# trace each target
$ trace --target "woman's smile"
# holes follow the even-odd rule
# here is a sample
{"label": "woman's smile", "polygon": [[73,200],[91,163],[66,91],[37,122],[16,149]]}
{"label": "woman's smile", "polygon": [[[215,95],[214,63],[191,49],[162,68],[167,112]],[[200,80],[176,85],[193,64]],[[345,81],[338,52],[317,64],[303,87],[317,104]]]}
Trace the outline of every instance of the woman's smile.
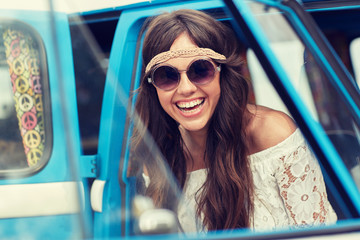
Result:
{"label": "woman's smile", "polygon": [[176,105],[179,110],[187,116],[190,114],[191,116],[196,113],[197,113],[201,110],[203,105],[205,101],[205,98],[197,98],[199,99],[195,99],[188,101],[180,101],[176,102]]}

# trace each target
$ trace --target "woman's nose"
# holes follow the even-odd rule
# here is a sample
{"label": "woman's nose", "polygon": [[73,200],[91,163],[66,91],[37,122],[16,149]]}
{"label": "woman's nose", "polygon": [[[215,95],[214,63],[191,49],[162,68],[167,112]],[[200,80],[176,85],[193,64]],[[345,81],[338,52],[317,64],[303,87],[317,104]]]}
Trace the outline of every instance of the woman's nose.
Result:
{"label": "woman's nose", "polygon": [[193,93],[197,90],[197,86],[193,83],[190,80],[187,75],[185,71],[180,73],[180,81],[177,90],[178,93],[184,95],[189,95]]}

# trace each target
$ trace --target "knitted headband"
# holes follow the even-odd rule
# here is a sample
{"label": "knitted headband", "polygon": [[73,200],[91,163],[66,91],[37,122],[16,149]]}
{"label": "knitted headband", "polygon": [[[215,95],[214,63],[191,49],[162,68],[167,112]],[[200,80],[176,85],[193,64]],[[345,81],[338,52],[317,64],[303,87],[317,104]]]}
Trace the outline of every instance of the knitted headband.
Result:
{"label": "knitted headband", "polygon": [[152,67],[156,65],[167,61],[170,59],[180,57],[185,57],[204,56],[209,57],[209,58],[217,60],[226,60],[225,56],[216,52],[211,49],[207,48],[195,48],[191,49],[187,49],[171,50],[164,52],[161,53],[153,57],[146,67],[145,74],[148,74]]}

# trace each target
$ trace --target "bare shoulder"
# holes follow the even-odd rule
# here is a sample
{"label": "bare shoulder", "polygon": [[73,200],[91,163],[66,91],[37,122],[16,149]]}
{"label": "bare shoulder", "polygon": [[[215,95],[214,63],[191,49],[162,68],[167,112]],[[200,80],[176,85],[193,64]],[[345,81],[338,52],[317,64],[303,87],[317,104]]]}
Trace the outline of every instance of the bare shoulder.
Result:
{"label": "bare shoulder", "polygon": [[270,147],[274,146],[283,141],[293,133],[297,128],[293,120],[286,114],[282,112],[271,109],[266,107],[260,106],[249,105],[248,108],[251,114],[250,120],[246,129],[249,142],[249,155],[266,149]]}

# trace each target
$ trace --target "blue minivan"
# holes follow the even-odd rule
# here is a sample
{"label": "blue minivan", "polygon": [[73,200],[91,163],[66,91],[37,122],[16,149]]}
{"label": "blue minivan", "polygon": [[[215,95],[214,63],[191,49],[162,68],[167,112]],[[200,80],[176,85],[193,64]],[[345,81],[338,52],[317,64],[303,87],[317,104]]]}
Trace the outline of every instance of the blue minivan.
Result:
{"label": "blue minivan", "polygon": [[[167,0],[102,1],[14,0],[0,5],[0,129],[0,239],[228,239],[265,239],[314,238],[318,237],[360,239],[360,88],[360,2],[351,0],[338,1],[324,0],[191,0],[187,1]],[[136,193],[136,177],[129,168],[129,141],[133,129],[134,103],[132,96],[140,82],[142,63],[141,53],[143,36],[142,27],[147,18],[165,11],[171,11],[183,8],[202,10],[233,28],[241,45],[244,62],[242,73],[251,83],[251,102],[288,113],[296,122],[315,154],[321,166],[329,198],[338,216],[337,224],[326,226],[315,226],[260,232],[243,229],[236,230],[186,234],[177,231],[176,214],[165,209],[154,209],[150,199]],[[166,165],[160,174],[168,181],[177,197],[182,195]],[[149,147],[153,155],[158,153],[150,138]]]}

